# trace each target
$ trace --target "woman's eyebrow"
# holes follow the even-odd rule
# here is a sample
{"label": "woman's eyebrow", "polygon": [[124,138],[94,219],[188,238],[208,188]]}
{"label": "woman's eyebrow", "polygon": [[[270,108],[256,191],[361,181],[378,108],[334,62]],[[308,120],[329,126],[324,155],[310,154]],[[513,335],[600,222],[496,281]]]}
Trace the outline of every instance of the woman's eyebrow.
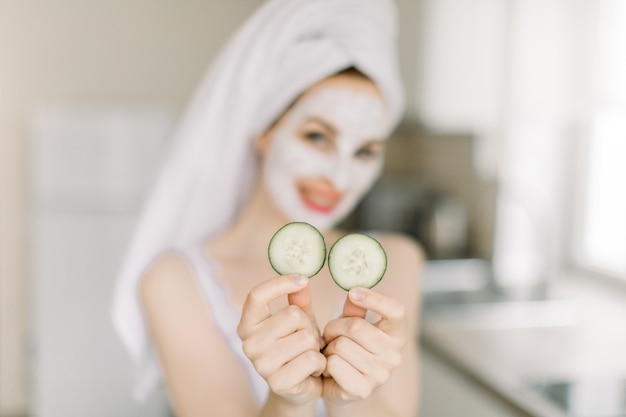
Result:
{"label": "woman's eyebrow", "polygon": [[332,124],[321,118],[316,116],[310,116],[307,120],[307,122],[312,122],[317,123],[321,125],[327,130],[331,132],[332,134],[336,134],[337,130]]}
{"label": "woman's eyebrow", "polygon": [[380,146],[384,147],[387,142],[385,139],[372,139],[364,142],[361,146],[361,148],[371,147]]}

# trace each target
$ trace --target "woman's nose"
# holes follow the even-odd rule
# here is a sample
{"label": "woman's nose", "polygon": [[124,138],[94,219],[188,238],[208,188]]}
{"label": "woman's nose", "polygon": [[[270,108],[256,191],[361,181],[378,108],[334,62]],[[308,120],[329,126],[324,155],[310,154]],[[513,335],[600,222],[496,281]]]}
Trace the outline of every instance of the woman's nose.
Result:
{"label": "woman's nose", "polygon": [[335,165],[334,163],[333,171],[331,177],[331,181],[335,189],[339,191],[345,191],[349,188],[351,180],[350,170],[350,163],[343,158],[337,158]]}

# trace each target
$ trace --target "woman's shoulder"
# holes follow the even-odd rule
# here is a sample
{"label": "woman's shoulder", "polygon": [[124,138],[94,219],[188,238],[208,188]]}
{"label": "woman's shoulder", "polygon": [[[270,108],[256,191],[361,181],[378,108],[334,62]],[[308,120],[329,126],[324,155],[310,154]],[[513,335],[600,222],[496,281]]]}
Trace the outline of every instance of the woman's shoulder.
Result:
{"label": "woman's shoulder", "polygon": [[[368,230],[359,232],[375,238],[381,245],[387,254],[388,262],[388,266],[394,269],[403,270],[411,275],[420,271],[426,256],[423,248],[417,240],[410,236],[402,233],[389,231]],[[331,242],[335,241],[340,237],[350,232],[344,230],[335,230],[330,237]]]}
{"label": "woman's shoulder", "polygon": [[424,261],[425,255],[424,250],[417,240],[405,234],[393,232],[376,232],[371,234],[383,247],[387,253],[388,256],[405,259],[414,262],[417,267]]}
{"label": "woman's shoulder", "polygon": [[[168,251],[157,255],[147,268],[141,278],[138,289],[142,307],[152,331],[163,344],[168,335],[177,334],[182,337],[187,337],[189,331],[206,330],[212,322],[210,309],[206,309],[206,301],[202,294],[194,273],[193,268],[184,254],[176,251]],[[188,324],[183,328],[177,329],[175,324],[184,322]]]}
{"label": "woman's shoulder", "polygon": [[141,277],[139,288],[142,298],[147,297],[152,298],[160,294],[164,294],[178,287],[193,284],[193,280],[192,271],[184,254],[178,251],[172,250],[168,250],[159,254],[149,263]]}
{"label": "woman's shoulder", "polygon": [[382,279],[381,286],[395,292],[404,292],[410,287],[419,288],[419,284],[421,272],[425,258],[424,251],[421,246],[416,240],[409,236],[404,234],[391,232],[379,232],[372,233],[372,237],[378,240],[384,249],[387,255],[387,269],[386,274],[394,279]]}

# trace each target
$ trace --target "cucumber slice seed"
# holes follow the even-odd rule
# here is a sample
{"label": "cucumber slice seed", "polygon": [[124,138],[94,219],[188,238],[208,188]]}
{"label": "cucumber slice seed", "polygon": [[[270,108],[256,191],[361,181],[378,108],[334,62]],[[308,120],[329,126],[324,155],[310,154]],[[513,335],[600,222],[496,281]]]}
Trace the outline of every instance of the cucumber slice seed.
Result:
{"label": "cucumber slice seed", "polygon": [[328,264],[331,275],[336,284],[343,289],[347,291],[354,287],[372,288],[380,282],[386,270],[387,264],[387,259],[386,254],[381,244],[375,239],[367,235],[359,233],[351,233],[337,240],[330,250],[328,260]]}
{"label": "cucumber slice seed", "polygon": [[294,222],[286,224],[275,233],[270,241],[268,249],[268,256],[271,266],[278,274],[285,275],[296,274],[311,277],[317,274],[323,268],[326,258],[326,245],[322,234],[313,226],[304,222]]}

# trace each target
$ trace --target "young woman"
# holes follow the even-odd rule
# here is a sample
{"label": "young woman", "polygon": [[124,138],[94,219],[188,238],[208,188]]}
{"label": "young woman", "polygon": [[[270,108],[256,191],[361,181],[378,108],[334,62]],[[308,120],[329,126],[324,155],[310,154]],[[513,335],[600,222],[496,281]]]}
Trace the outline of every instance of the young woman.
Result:
{"label": "young woman", "polygon": [[289,221],[306,221],[320,228],[329,247],[344,233],[334,228],[355,206],[379,175],[384,157],[385,142],[401,116],[402,94],[394,56],[394,6],[387,0],[274,0],[263,6],[235,37],[199,90],[143,216],[118,285],[113,312],[115,324],[136,365],[138,396],[145,396],[160,379],[165,381],[175,411],[178,416],[416,416],[418,392],[417,346],[420,250],[407,238],[381,233],[375,235],[387,252],[388,266],[384,279],[373,289],[354,288],[348,294],[335,285],[326,268],[311,279],[298,276],[276,276],[267,259],[267,246],[274,232]]}

